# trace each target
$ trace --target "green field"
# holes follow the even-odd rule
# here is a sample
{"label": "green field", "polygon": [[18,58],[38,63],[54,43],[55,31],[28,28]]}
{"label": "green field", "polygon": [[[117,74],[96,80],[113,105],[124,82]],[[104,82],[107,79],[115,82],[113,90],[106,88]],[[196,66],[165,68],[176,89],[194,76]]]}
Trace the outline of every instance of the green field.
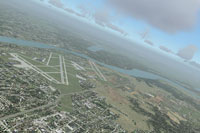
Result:
{"label": "green field", "polygon": [[30,58],[23,55],[19,55],[22,57],[26,60],[33,65],[37,65],[35,66],[40,65],[44,66],[43,65],[45,66],[43,63],[35,60],[30,59]]}
{"label": "green field", "polygon": [[70,95],[65,95],[61,98],[60,105],[58,108],[58,110],[63,111],[73,112],[72,111],[72,100]]}
{"label": "green field", "polygon": [[57,68],[49,67],[46,66],[42,67],[38,67],[39,69],[45,72],[59,72],[61,71]]}
{"label": "green field", "polygon": [[49,64],[51,66],[55,66],[59,65],[59,58],[51,58]]}
{"label": "green field", "polygon": [[58,58],[58,56],[59,58],[58,53],[52,53],[52,58]]}
{"label": "green field", "polygon": [[50,73],[47,75],[49,75],[55,79],[60,82],[61,80],[61,78],[60,73]]}

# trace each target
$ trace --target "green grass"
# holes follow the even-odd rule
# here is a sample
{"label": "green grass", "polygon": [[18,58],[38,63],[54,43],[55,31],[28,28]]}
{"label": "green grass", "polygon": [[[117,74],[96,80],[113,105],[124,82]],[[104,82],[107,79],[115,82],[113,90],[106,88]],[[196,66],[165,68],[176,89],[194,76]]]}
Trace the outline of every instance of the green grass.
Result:
{"label": "green grass", "polygon": [[52,53],[52,57],[54,58],[57,57],[59,59],[58,53]]}
{"label": "green grass", "polygon": [[47,75],[49,75],[55,79],[59,81],[61,81],[61,77],[60,73],[50,73]]}
{"label": "green grass", "polygon": [[61,94],[66,94],[78,92],[82,90],[81,86],[79,85],[78,81],[75,77],[69,76],[68,75],[69,81],[69,85],[68,86],[63,84],[57,84],[53,83],[52,86],[58,89],[59,91],[60,89]]}
{"label": "green grass", "polygon": [[59,69],[50,67],[37,67],[40,69],[45,72],[60,72]]}
{"label": "green grass", "polygon": [[[73,78],[72,76],[68,76],[69,78],[69,85],[67,86],[68,85],[58,84],[52,83],[52,86],[59,90],[63,96],[60,101],[60,103],[58,109],[58,110],[63,111],[71,112],[72,110],[72,102],[70,94],[72,93],[79,92],[82,90],[82,89],[79,84],[77,79]],[[65,95],[68,94],[70,95]]]}
{"label": "green grass", "polygon": [[51,58],[49,64],[51,66],[55,66],[61,64],[59,62],[59,58]]}
{"label": "green grass", "polygon": [[[80,84],[79,84],[78,79],[75,77],[76,72],[74,68],[69,68],[67,67],[67,72],[69,72],[70,74],[72,74],[72,75],[70,75],[68,74],[69,85],[68,86],[67,85],[63,85],[63,84],[55,84],[55,83],[52,83],[53,88],[54,87],[57,88],[61,92],[61,95],[63,95],[63,97],[61,98],[61,101],[60,101],[60,106],[58,107],[58,110],[60,110],[60,111],[67,111],[67,112],[71,112],[72,111],[72,101],[71,101],[71,96],[70,95],[71,93],[79,92],[83,90],[81,87]],[[72,75],[74,75],[73,77]],[[69,95],[68,95],[69,94]]]}
{"label": "green grass", "polygon": [[190,112],[192,112],[190,116],[194,119],[197,118],[199,118],[200,116],[199,111],[195,111],[191,109],[186,107],[183,107],[179,110],[177,110],[178,113],[185,114],[190,114]]}
{"label": "green grass", "polygon": [[6,62],[11,60],[8,59],[13,57],[9,55],[8,55],[4,56],[0,56],[1,59],[5,61]]}
{"label": "green grass", "polygon": [[41,62],[39,62],[31,59],[22,55],[20,55],[20,56],[29,62],[33,65],[45,65]]}
{"label": "green grass", "polygon": [[60,105],[58,108],[58,110],[63,111],[72,112],[72,100],[70,95],[65,95],[67,96],[64,96],[61,98]]}

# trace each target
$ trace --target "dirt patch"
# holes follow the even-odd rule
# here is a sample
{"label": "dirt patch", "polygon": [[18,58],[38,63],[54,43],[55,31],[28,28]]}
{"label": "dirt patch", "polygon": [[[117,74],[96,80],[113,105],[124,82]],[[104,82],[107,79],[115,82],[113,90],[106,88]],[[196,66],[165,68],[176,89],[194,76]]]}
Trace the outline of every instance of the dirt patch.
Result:
{"label": "dirt patch", "polygon": [[163,98],[159,96],[155,96],[157,97],[151,98],[151,102],[153,103],[160,104],[162,101],[163,103]]}
{"label": "dirt patch", "polygon": [[170,119],[179,124],[180,124],[180,121],[187,121],[185,119],[180,116],[180,115],[175,112],[168,112],[167,115],[168,115]]}
{"label": "dirt patch", "polygon": [[108,91],[109,96],[112,100],[116,102],[125,104],[129,104],[129,102],[125,99],[127,98],[125,98],[118,93],[120,92],[118,92],[112,88],[109,88]]}

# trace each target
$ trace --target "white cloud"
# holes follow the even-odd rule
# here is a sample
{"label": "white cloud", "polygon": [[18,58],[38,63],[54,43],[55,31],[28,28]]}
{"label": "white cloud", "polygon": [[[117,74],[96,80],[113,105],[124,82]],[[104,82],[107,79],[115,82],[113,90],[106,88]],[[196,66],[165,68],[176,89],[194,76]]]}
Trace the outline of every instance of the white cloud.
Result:
{"label": "white cloud", "polygon": [[158,47],[160,48],[160,49],[168,53],[173,53],[170,49],[162,45]]}
{"label": "white cloud", "polygon": [[198,50],[197,46],[193,45],[189,45],[184,48],[180,50],[179,51],[177,54],[178,56],[186,60],[191,60],[195,54]]}
{"label": "white cloud", "polygon": [[126,36],[127,34],[126,32],[117,26],[113,24],[113,21],[114,17],[110,15],[109,11],[104,9],[100,10],[97,10],[93,15],[94,21],[97,22],[95,23],[104,27],[107,27],[122,34]]}
{"label": "white cloud", "polygon": [[145,41],[144,39],[144,42],[152,46],[154,46],[154,43],[151,41],[146,39]]}
{"label": "white cloud", "polygon": [[49,3],[59,8],[63,8],[64,6],[60,0],[49,0]]}
{"label": "white cloud", "polygon": [[200,1],[198,0],[107,0],[111,6],[115,7],[118,11],[121,11],[128,15],[137,19],[143,20],[151,25],[167,32],[172,33],[179,31],[185,30],[189,30],[195,25],[197,17],[198,12],[200,8]]}

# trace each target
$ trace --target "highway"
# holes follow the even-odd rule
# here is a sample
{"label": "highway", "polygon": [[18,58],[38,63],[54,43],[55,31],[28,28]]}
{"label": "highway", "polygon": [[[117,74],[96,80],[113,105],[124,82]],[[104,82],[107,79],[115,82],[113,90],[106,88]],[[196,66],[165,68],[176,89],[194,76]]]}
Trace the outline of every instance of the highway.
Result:
{"label": "highway", "polygon": [[55,105],[56,105],[56,102],[52,103],[49,103],[49,104],[38,107],[28,110],[27,110],[17,113],[3,117],[0,118],[0,121],[9,119],[15,117],[16,117],[20,115],[26,114],[34,111],[37,110],[41,109]]}
{"label": "highway", "polygon": [[[26,114],[37,110],[43,109],[48,107],[57,105],[63,96],[66,96],[71,95],[75,93],[78,93],[76,92],[73,92],[71,93],[58,95],[60,96],[55,100],[57,101],[49,103],[45,105],[44,105],[31,109],[27,110],[17,113],[5,116],[0,118],[0,121],[6,120],[11,118],[16,117],[20,115]],[[88,91],[89,90],[84,90],[82,91],[78,92],[81,93]]]}

